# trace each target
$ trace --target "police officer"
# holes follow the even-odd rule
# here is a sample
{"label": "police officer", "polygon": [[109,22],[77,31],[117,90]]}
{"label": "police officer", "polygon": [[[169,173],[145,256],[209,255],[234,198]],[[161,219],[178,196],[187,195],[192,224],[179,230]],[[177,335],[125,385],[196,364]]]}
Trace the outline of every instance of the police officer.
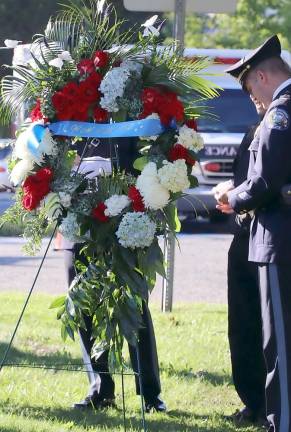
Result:
{"label": "police officer", "polygon": [[[243,215],[237,215],[234,219],[234,236],[228,252],[228,334],[231,358],[233,383],[238,394],[245,406],[226,418],[238,424],[249,423],[265,423],[265,392],[266,370],[263,353],[262,336],[262,325],[260,311],[260,302],[258,278],[256,264],[248,261],[249,235],[251,219],[251,214],[247,213]],[[214,194],[221,193],[222,189],[228,191],[241,184],[247,177],[249,161],[249,147],[254,138],[259,132],[259,122],[251,127],[245,135],[242,141],[233,164],[233,180],[218,184],[214,189]],[[253,100],[257,111],[262,120],[265,110],[258,101]]]}
{"label": "police officer", "polygon": [[277,36],[272,36],[264,44],[226,71],[238,79],[245,90],[262,103],[267,110],[258,135],[251,144],[250,162],[247,180],[237,187],[219,197],[221,211],[234,210],[239,214],[255,211],[250,230],[249,260],[258,264],[263,332],[263,347],[267,370],[266,391],[266,405],[267,417],[270,423],[269,432],[291,432],[290,408],[291,404],[291,237],[291,206],[287,204],[288,198],[288,187],[286,193],[287,199],[284,198],[285,185],[291,182],[291,71],[281,58],[281,46]]}
{"label": "police officer", "polygon": [[[79,331],[83,359],[87,372],[90,386],[89,391],[85,399],[78,403],[74,404],[74,408],[81,409],[101,408],[111,406],[115,406],[115,385],[108,368],[108,351],[104,351],[97,359],[91,357],[91,353],[94,343],[94,339],[92,336],[92,317],[84,316],[86,328]],[[147,412],[153,411],[162,412],[166,411],[166,405],[159,396],[161,390],[156,342],[151,316],[147,303],[144,301],[142,307],[143,328],[139,329],[138,340],[138,344],[143,392],[145,400],[145,408]],[[91,150],[90,155],[96,155],[113,159],[114,163],[120,168],[128,172],[133,172],[132,165],[137,156],[136,143],[135,139],[124,139],[118,139],[118,145],[112,140],[103,140],[95,149]],[[64,250],[65,264],[67,273],[68,284],[70,285],[77,273],[75,266],[75,261],[78,260],[86,264],[85,258],[80,252],[83,246],[79,244],[70,244],[64,240],[62,247]],[[137,350],[133,346],[129,345],[129,351],[132,365],[134,372],[138,372]],[[135,375],[136,387],[137,394],[140,394],[139,382],[137,375]],[[79,144],[77,153],[82,154],[83,150],[82,145]]]}

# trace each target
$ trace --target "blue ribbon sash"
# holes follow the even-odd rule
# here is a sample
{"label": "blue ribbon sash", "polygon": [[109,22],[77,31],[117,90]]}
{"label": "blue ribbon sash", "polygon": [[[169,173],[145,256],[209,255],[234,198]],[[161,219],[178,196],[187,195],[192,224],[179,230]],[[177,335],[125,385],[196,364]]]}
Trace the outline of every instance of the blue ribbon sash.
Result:
{"label": "blue ribbon sash", "polygon": [[142,120],[136,120],[123,122],[103,124],[72,121],[64,121],[52,123],[48,127],[52,134],[56,135],[72,137],[97,138],[107,138],[130,137],[143,137],[160,135],[165,129],[158,119],[146,119]]}

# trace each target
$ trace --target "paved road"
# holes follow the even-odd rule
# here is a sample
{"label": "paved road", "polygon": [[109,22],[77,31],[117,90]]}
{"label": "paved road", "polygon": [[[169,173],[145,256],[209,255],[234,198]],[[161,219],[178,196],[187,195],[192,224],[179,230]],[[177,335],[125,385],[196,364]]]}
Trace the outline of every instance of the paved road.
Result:
{"label": "paved road", "polygon": [[[180,251],[176,246],[174,292],[174,302],[199,302],[226,303],[226,274],[227,252],[232,236],[228,234],[201,234],[179,234]],[[0,291],[20,291],[27,292],[30,288],[33,279],[41,260],[41,254],[35,257],[25,256],[21,250],[23,243],[22,239],[0,237]],[[53,294],[59,294],[66,291],[66,281],[64,269],[62,252],[57,252],[50,250],[35,288],[35,292],[45,292]],[[152,294],[152,301],[160,303],[161,299],[161,279],[159,279],[157,285]]]}

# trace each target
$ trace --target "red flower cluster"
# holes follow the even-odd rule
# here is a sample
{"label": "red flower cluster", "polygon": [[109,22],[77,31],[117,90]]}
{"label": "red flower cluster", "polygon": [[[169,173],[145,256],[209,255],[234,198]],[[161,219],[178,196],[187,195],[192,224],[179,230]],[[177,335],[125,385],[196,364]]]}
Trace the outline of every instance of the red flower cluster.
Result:
{"label": "red flower cluster", "polygon": [[40,202],[50,191],[50,184],[53,177],[53,171],[49,168],[41,168],[36,174],[28,176],[24,182],[23,186],[24,196],[22,200],[22,204],[25,209],[29,211],[33,210],[38,206]]}
{"label": "red flower cluster", "polygon": [[156,88],[149,87],[144,89],[141,96],[142,101],[143,105],[143,111],[139,118],[145,118],[153,113],[157,113],[160,117],[162,124],[168,126],[173,119],[179,122],[184,121],[184,108],[182,103],[174,92],[167,91],[163,91]]}
{"label": "red flower cluster", "polygon": [[34,122],[40,120],[42,120],[44,117],[41,111],[41,106],[40,99],[37,99],[36,104],[34,107],[31,111],[29,116],[33,123]]}
{"label": "red flower cluster", "polygon": [[55,109],[58,120],[69,120],[88,121],[89,111],[100,99],[100,93],[98,89],[102,80],[102,76],[94,70],[86,79],[79,84],[73,81],[68,83],[60,90],[55,93],[52,97],[52,103]]}
{"label": "red flower cluster", "polygon": [[191,156],[186,148],[180,144],[175,144],[170,150],[168,156],[169,160],[173,162],[179,159],[184,159],[186,163],[192,166],[194,166],[196,162],[194,158]]}
{"label": "red flower cluster", "polygon": [[107,222],[109,219],[109,217],[104,214],[106,213],[104,213],[107,207],[106,206],[104,202],[101,202],[93,209],[91,214],[94,219],[96,219],[101,222]]}
{"label": "red flower cluster", "polygon": [[98,122],[103,123],[107,121],[109,116],[108,111],[100,107],[96,107],[93,112],[93,116],[95,121]]}
{"label": "red flower cluster", "polygon": [[133,210],[136,212],[143,212],[145,211],[145,207],[143,201],[143,199],[138,189],[134,186],[130,186],[128,192],[128,196],[132,203]]}

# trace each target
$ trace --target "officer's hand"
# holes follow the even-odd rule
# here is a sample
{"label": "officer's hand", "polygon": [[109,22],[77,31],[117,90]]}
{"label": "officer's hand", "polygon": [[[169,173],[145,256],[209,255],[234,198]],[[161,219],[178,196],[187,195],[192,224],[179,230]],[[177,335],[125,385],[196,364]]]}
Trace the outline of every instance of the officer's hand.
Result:
{"label": "officer's hand", "polygon": [[218,204],[217,206],[216,204],[216,209],[217,209],[223,213],[227,214],[231,214],[235,212],[234,211],[230,206],[229,204]]}
{"label": "officer's hand", "polygon": [[212,189],[212,191],[216,200],[219,202],[222,200],[225,201],[225,197],[226,193],[234,188],[233,183],[231,180],[227,180],[229,181],[222,182],[220,183]]}

